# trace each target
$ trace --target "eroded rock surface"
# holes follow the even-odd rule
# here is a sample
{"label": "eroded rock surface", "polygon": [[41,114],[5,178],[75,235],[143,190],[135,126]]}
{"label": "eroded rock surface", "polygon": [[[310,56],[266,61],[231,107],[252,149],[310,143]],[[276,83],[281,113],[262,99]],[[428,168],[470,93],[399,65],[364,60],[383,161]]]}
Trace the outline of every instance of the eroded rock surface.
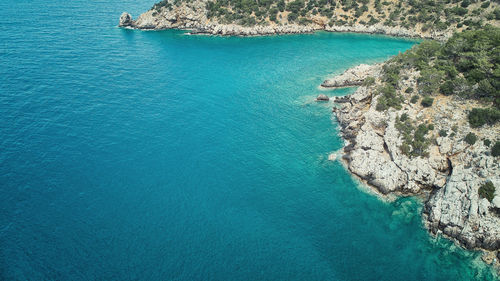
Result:
{"label": "eroded rock surface", "polygon": [[[481,139],[496,139],[500,130],[499,125],[475,129],[470,128],[467,121],[467,108],[473,107],[474,101],[465,101],[448,97],[437,98],[432,108],[424,108],[420,105],[404,102],[401,110],[391,109],[384,111],[377,111],[376,106],[379,96],[376,89],[380,83],[379,74],[375,73],[375,84],[371,86],[360,86],[353,95],[345,97],[337,97],[334,111],[340,124],[345,143],[343,157],[348,169],[382,194],[419,195],[425,197],[424,222],[431,232],[437,234],[441,233],[454,239],[467,248],[477,248],[495,251],[500,250],[500,188],[496,189],[495,197],[491,202],[479,196],[479,187],[489,179],[496,187],[500,187],[500,166],[498,157],[493,157],[489,152],[490,148],[478,141],[472,146],[462,140],[468,132],[473,131]],[[408,114],[408,118],[434,124],[435,128],[429,135],[437,140],[429,146],[427,156],[411,157],[403,153],[400,148],[404,140],[396,127],[397,119],[404,113]],[[359,66],[331,80],[335,83],[349,84],[347,77],[353,77],[353,83],[360,84],[359,75],[351,75],[358,72]],[[416,73],[405,73],[410,78],[400,82],[399,89],[416,87]],[[449,130],[454,126],[456,132],[445,137],[438,136],[437,132],[442,129]],[[400,91],[406,100],[410,100],[410,95]],[[370,69],[365,66],[361,68]]]}
{"label": "eroded rock surface", "polygon": [[381,69],[381,64],[369,65],[365,64],[361,64],[357,66],[349,69],[340,75],[331,78],[324,81],[321,85],[322,87],[326,87],[330,88],[335,87],[345,87],[360,86],[368,76],[376,76],[380,74]]}
{"label": "eroded rock surface", "polygon": [[134,25],[134,22],[131,15],[125,12],[120,16],[119,22],[119,26],[124,27],[129,27]]}

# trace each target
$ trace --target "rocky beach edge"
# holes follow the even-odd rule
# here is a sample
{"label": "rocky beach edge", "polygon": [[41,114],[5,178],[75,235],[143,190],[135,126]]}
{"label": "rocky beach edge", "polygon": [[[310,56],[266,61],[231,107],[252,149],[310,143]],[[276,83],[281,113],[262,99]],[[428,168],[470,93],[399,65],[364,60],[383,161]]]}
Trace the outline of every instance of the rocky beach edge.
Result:
{"label": "rocky beach edge", "polygon": [[[322,24],[312,23],[306,25],[290,24],[278,24],[249,26],[244,26],[233,24],[223,24],[207,20],[203,12],[199,13],[194,10],[182,7],[171,11],[165,11],[160,15],[153,15],[155,12],[151,10],[140,15],[135,21],[129,13],[124,12],[120,17],[118,26],[120,27],[143,30],[155,30],[176,29],[189,31],[189,34],[197,34],[227,36],[257,36],[291,34],[303,34],[312,33],[318,31],[359,33],[370,34],[379,34],[399,37],[428,39],[445,40],[452,35],[452,31],[432,32],[425,33],[397,26],[395,27],[386,26],[380,23],[370,26],[359,24],[340,26],[331,26]],[[199,10],[204,10],[200,6]]]}
{"label": "rocky beach edge", "polygon": [[[357,90],[351,95],[335,98],[333,110],[339,123],[341,135],[345,141],[340,157],[333,157],[341,160],[349,171],[381,196],[420,196],[424,201],[423,218],[424,225],[433,235],[444,235],[466,248],[484,251],[483,260],[500,268],[500,189],[495,191],[493,200],[489,201],[479,195],[478,188],[487,180],[500,187],[500,168],[496,158],[489,153],[489,149],[482,141],[471,145],[463,141],[466,132],[471,130],[467,121],[467,110],[476,105],[474,101],[442,96],[436,98],[436,104],[431,108],[424,108],[419,104],[405,103],[401,110],[391,109],[384,112],[376,110],[377,99],[381,97],[376,94],[377,85],[380,81],[383,64],[368,65],[362,64],[347,70],[343,73],[324,81],[321,87],[336,88],[358,86]],[[440,128],[448,128],[451,122],[458,124],[455,135],[437,136],[436,141],[429,148],[429,157],[410,157],[402,153],[400,147],[403,141],[396,124],[398,117],[405,113],[410,119],[430,119],[438,132]],[[495,139],[500,131],[499,124],[473,130],[479,137]],[[417,73],[408,73],[409,79],[403,81],[400,89],[416,88]],[[371,86],[362,83],[369,77],[375,80]],[[400,91],[400,95],[408,95],[404,91]]]}

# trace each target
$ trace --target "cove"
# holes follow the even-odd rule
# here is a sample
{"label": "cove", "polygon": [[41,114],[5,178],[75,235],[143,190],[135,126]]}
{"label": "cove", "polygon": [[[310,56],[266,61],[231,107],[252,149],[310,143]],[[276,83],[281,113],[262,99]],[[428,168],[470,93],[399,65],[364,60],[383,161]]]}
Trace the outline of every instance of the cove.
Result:
{"label": "cove", "polygon": [[[482,263],[477,253],[462,250],[444,239],[430,237],[422,226],[419,201],[409,198],[386,203],[363,191],[339,163],[327,161],[328,154],[342,147],[337,124],[331,113],[332,104],[312,102],[321,91],[316,88],[326,77],[360,63],[380,62],[411,47],[416,41],[379,36],[325,33],[247,38],[228,37],[187,36],[181,31],[143,32],[115,28],[117,16],[125,9],[137,14],[155,1],[42,1],[7,1],[0,3],[0,199],[0,279],[11,280],[473,280],[494,280],[491,270]],[[345,95],[353,89],[329,91],[328,95]]]}

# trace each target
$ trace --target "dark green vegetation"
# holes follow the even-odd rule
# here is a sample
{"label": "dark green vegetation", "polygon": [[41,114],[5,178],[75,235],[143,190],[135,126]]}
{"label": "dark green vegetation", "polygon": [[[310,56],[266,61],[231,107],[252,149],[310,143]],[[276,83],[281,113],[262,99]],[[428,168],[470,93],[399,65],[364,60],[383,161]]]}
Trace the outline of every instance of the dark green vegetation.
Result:
{"label": "dark green vegetation", "polygon": [[[486,124],[493,125],[500,120],[500,50],[496,47],[500,46],[500,29],[488,26],[480,30],[468,31],[454,34],[446,43],[442,44],[435,41],[425,41],[410,50],[391,59],[384,67],[384,80],[382,105],[377,106],[377,110],[385,110],[391,107],[398,109],[403,98],[397,94],[399,77],[402,71],[413,69],[420,71],[420,75],[417,80],[417,91],[422,98],[421,105],[425,107],[431,107],[434,99],[431,97],[438,94],[449,95],[455,95],[464,99],[474,99],[480,101],[486,108],[473,108],[469,114],[469,122],[472,127],[479,127]],[[419,100],[419,96],[413,96],[409,102],[415,103]]]}
{"label": "dark green vegetation", "polygon": [[421,104],[424,107],[431,107],[433,103],[434,99],[432,97],[426,96],[422,99]]}
{"label": "dark green vegetation", "polygon": [[488,147],[491,145],[491,141],[488,139],[484,139],[483,142],[484,145]]}
{"label": "dark green vegetation", "polygon": [[475,128],[480,127],[486,124],[491,125],[493,125],[500,120],[500,110],[497,108],[474,108],[469,112],[468,117],[470,125]]}
{"label": "dark green vegetation", "polygon": [[376,108],[376,110],[381,111],[387,110],[388,108],[392,107],[397,109],[401,109],[401,104],[403,100],[402,96],[398,95],[396,91],[395,87],[389,84],[385,84],[387,85],[380,87],[378,91],[381,95],[378,100]]}
{"label": "dark green vegetation", "polygon": [[[393,58],[386,63],[383,68],[382,83],[377,89],[379,96],[376,106],[376,110],[383,111],[393,108],[397,110],[401,109],[404,102],[415,104],[420,101],[420,105],[425,108],[432,107],[435,99],[438,95],[455,96],[460,99],[472,99],[478,101],[484,107],[471,109],[468,115],[470,127],[476,128],[485,125],[495,125],[500,119],[500,52],[497,48],[500,44],[500,29],[491,26],[487,26],[480,30],[471,30],[454,34],[446,43],[440,43],[436,41],[425,41],[409,50]],[[400,132],[403,138],[403,143],[400,148],[403,153],[410,156],[425,156],[431,140],[426,135],[431,129],[429,125],[422,124],[416,125],[404,113],[396,122],[396,127]],[[403,73],[409,73],[416,70],[419,74],[416,89],[409,87],[405,89],[401,81],[407,79]],[[464,141],[472,146],[477,140],[477,135],[470,133],[465,136]],[[448,136],[448,130],[441,129],[438,133],[441,137]],[[500,155],[500,145],[498,145],[496,151],[493,155]],[[457,134],[456,129],[452,129],[451,138]],[[411,98],[407,95],[416,92]]]}
{"label": "dark green vegetation", "polygon": [[[422,0],[416,0],[392,2],[377,0],[246,0],[215,0],[206,2],[207,18],[223,23],[233,23],[250,26],[257,25],[266,25],[272,22],[281,23],[309,24],[313,20],[321,25],[345,25],[362,24],[368,26],[380,23],[386,26],[399,26],[407,28],[413,28],[417,27],[424,32],[434,30],[438,31],[450,28],[476,28],[484,25],[485,21],[500,19],[500,12],[496,3],[491,6],[490,1],[468,0],[440,0],[436,1]],[[183,3],[190,3],[196,0],[164,0],[152,6],[158,14],[163,7],[170,9]]]}
{"label": "dark green vegetation", "polygon": [[491,181],[486,181],[479,189],[479,194],[481,198],[485,198],[489,201],[491,202],[492,201],[494,197],[495,187]]}
{"label": "dark green vegetation", "polygon": [[494,145],[491,150],[492,156],[496,157],[499,156],[500,156],[500,143],[498,140]]}
{"label": "dark green vegetation", "polygon": [[471,145],[475,144],[477,140],[477,136],[473,133],[470,132],[465,136],[464,141],[470,145]]}
{"label": "dark green vegetation", "polygon": [[403,139],[403,143],[400,147],[401,152],[406,155],[411,157],[418,156],[428,156],[427,149],[431,143],[432,140],[426,136],[428,132],[434,129],[434,126],[431,124],[420,124],[416,127],[413,122],[405,112],[396,120],[395,126],[401,134]]}

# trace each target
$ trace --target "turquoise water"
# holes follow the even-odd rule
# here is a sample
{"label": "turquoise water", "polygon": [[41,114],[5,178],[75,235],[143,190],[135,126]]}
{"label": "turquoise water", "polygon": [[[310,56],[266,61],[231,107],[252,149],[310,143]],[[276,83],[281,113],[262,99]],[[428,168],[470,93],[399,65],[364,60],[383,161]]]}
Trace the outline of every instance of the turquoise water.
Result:
{"label": "turquoise water", "polygon": [[[320,91],[316,88],[326,76],[357,64],[381,61],[411,47],[416,42],[377,36],[325,33],[253,38],[219,38],[183,35],[181,31],[143,32],[115,28],[118,16],[124,9],[136,15],[155,2],[143,0],[77,1],[8,0],[0,2],[0,233],[0,279],[11,280],[473,280],[493,280],[490,269],[484,266],[476,253],[466,252],[441,239],[432,239],[422,227],[419,212],[421,204],[411,198],[385,203],[362,191],[338,163],[326,161],[328,154],[342,147],[336,122],[331,113],[331,105],[311,102]],[[327,94],[340,96],[352,90],[338,90]]]}

